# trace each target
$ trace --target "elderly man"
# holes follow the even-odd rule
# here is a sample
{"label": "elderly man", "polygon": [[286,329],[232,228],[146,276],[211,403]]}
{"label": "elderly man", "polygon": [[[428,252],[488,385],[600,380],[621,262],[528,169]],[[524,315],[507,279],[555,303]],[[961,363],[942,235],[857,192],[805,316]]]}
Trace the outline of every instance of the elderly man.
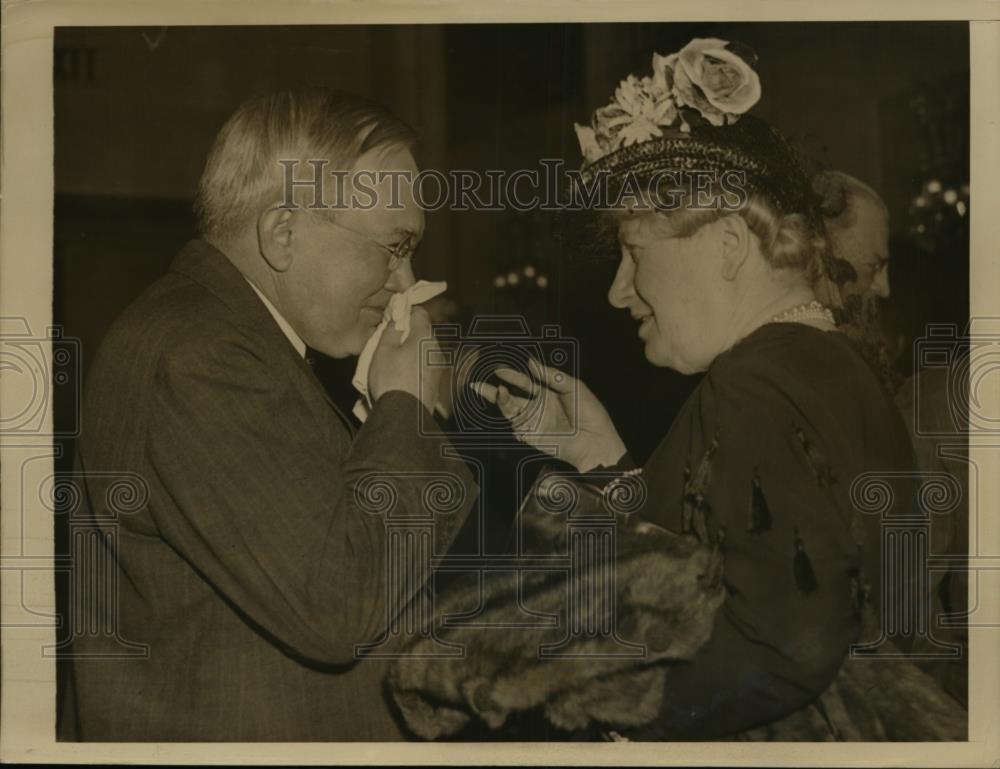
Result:
{"label": "elderly man", "polygon": [[[413,309],[409,337],[387,327],[373,356],[368,383],[373,408],[358,431],[332,403],[311,369],[308,348],[339,358],[358,355],[380,322],[389,297],[414,283],[409,259],[424,230],[424,215],[404,188],[375,187],[374,207],[321,210],[285,201],[283,160],[326,160],[328,169],[415,172],[412,130],[388,112],[356,97],[317,89],[264,96],[244,104],[220,130],[202,175],[196,207],[201,238],[185,245],[168,272],[125,312],[108,333],[89,373],[79,457],[96,526],[106,527],[106,473],[135,472],[149,485],[144,508],[117,521],[117,547],[107,555],[118,589],[116,637],[82,636],[74,642],[73,685],[80,739],[105,741],[314,740],[376,740],[402,737],[383,695],[384,664],[358,654],[361,644],[379,644],[388,616],[423,587],[411,580],[391,580],[385,523],[357,500],[359,482],[374,475],[390,479],[397,502],[392,516],[424,516],[421,494],[428,475],[446,475],[464,486],[462,507],[442,517],[435,531],[435,548],[448,546],[471,507],[475,489],[463,462],[445,458],[446,438],[427,429],[440,382],[420,365],[420,348],[432,332],[425,312]],[[149,648],[146,658],[124,658],[119,638]]]}

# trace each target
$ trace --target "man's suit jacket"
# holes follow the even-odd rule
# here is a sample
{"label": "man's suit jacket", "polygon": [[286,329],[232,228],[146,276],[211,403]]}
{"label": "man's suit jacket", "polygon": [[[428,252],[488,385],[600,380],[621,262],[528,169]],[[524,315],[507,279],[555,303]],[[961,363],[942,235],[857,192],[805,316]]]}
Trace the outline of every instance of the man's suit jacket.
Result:
{"label": "man's suit jacket", "polygon": [[[378,640],[386,626],[387,590],[405,600],[418,586],[387,579],[385,520],[357,506],[354,484],[370,472],[392,476],[398,499],[394,516],[422,515],[421,493],[428,473],[452,473],[465,485],[465,501],[457,511],[438,517],[434,543],[439,551],[451,541],[473,503],[476,490],[462,461],[442,458],[445,436],[419,436],[422,405],[411,395],[395,391],[380,398],[356,436],[245,279],[223,254],[204,242],[192,241],[180,252],[169,272],[129,307],[109,331],[89,373],[78,457],[94,525],[106,534],[115,527],[116,552],[107,552],[110,578],[117,582],[117,636],[149,647],[148,658],[121,658],[121,644],[107,634],[75,638],[70,704],[76,707],[80,739],[105,741],[242,740],[280,741],[397,739],[402,736],[383,693],[384,662],[355,659],[355,645]],[[110,483],[122,472],[139,474],[149,486],[149,498],[141,510],[110,520],[106,503]],[[79,613],[94,609],[85,578],[71,609]]]}

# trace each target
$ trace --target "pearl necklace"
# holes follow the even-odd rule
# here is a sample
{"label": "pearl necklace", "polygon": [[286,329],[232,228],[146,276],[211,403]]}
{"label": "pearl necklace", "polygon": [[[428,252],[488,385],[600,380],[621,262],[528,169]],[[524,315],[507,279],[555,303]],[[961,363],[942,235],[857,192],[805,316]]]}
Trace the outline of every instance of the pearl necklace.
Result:
{"label": "pearl necklace", "polygon": [[819,320],[828,322],[832,325],[836,325],[835,319],[831,310],[818,301],[813,301],[790,308],[770,318],[766,323],[785,322],[799,322],[811,320]]}

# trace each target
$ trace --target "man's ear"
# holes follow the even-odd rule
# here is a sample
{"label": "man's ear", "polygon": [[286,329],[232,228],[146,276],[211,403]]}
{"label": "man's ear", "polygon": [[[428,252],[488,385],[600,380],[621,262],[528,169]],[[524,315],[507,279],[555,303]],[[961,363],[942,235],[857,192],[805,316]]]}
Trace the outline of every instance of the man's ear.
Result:
{"label": "man's ear", "polygon": [[284,272],[291,266],[293,259],[293,223],[296,215],[291,209],[278,206],[268,208],[258,219],[257,226],[258,241],[260,252],[271,268],[278,272]]}
{"label": "man's ear", "polygon": [[745,263],[750,252],[752,233],[743,217],[735,214],[730,214],[719,219],[715,224],[720,228],[722,255],[722,277],[729,282],[735,279]]}

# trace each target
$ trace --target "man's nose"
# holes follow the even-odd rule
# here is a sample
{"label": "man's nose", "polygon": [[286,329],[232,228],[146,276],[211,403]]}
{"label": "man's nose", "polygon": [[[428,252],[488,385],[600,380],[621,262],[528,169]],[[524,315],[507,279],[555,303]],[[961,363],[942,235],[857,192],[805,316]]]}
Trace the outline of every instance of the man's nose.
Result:
{"label": "man's nose", "polygon": [[393,292],[400,292],[406,290],[416,282],[412,269],[411,259],[404,259],[396,269],[392,271],[386,284],[386,288]]}
{"label": "man's nose", "polygon": [[887,299],[890,294],[890,287],[888,266],[885,266],[876,273],[872,282],[871,289],[874,295],[883,299]]}
{"label": "man's nose", "polygon": [[634,264],[631,258],[623,257],[619,265],[617,272],[608,292],[608,301],[614,307],[621,309],[626,308],[630,299],[634,296]]}

